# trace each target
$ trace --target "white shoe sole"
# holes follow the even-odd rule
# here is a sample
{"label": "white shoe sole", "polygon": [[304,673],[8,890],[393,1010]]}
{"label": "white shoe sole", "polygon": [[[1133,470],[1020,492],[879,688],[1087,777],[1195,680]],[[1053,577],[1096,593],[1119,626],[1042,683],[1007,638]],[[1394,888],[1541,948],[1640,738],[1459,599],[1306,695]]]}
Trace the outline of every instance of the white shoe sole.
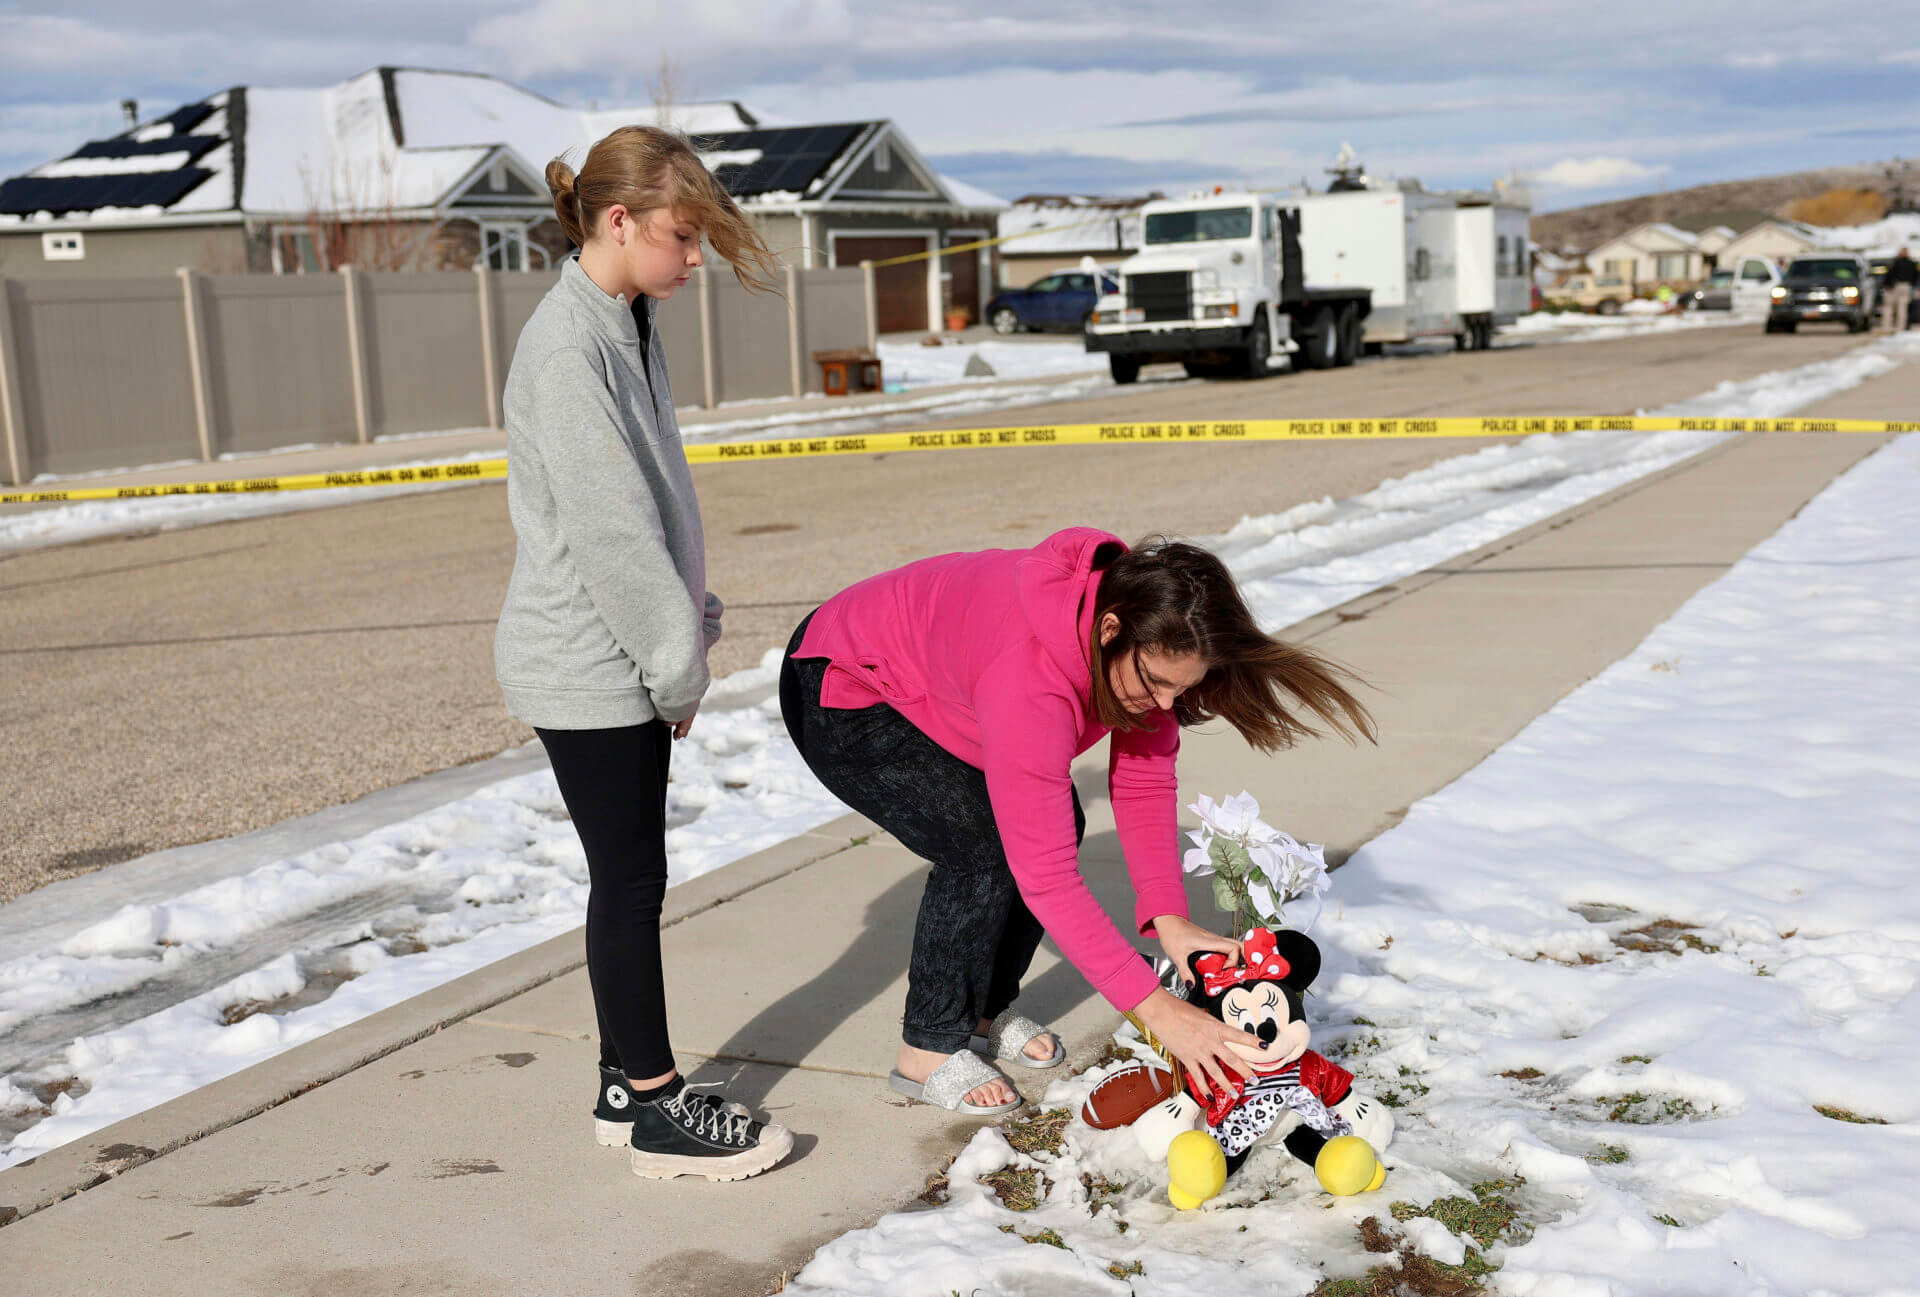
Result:
{"label": "white shoe sole", "polygon": [[717,1157],[653,1154],[633,1149],[630,1156],[630,1168],[635,1176],[652,1179],[670,1179],[682,1176],[692,1176],[722,1182],[742,1180],[772,1169],[792,1151],[793,1139],[790,1131],[778,1125],[769,1125],[763,1128],[758,1146],[727,1157]]}
{"label": "white shoe sole", "polygon": [[594,1122],[596,1143],[601,1146],[612,1147],[629,1145],[633,1126],[631,1122],[618,1122],[595,1118]]}

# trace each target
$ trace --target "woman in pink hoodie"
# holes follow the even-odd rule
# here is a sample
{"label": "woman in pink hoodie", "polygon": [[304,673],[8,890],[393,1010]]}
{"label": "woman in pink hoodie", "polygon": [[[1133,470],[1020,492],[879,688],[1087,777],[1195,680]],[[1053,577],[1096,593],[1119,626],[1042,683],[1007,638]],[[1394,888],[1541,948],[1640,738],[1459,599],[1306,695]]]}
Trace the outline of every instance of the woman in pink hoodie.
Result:
{"label": "woman in pink hoodie", "polygon": [[1034,548],[940,555],[870,578],[836,595],[802,622],[790,643],[780,682],[783,717],[803,757],[831,791],[932,863],[917,922],[894,1088],[959,1112],[987,1116],[1020,1105],[1006,1077],[971,1051],[1029,1067],[1050,1067],[1065,1059],[1061,1042],[1012,1007],[1043,932],[1112,1005],[1135,1014],[1186,1067],[1217,1084],[1246,1069],[1228,1047],[1236,1032],[1160,987],[1152,969],[1104,913],[1077,870],[1084,821],[1069,773],[1073,759],[1110,734],[1110,799],[1136,900],[1133,924],[1183,970],[1190,952],[1213,950],[1237,960],[1239,945],[1189,921],[1178,840],[1176,761],[1181,727],[1224,718],[1259,750],[1276,751],[1315,731],[1300,718],[1302,708],[1343,734],[1372,736],[1372,722],[1336,665],[1261,633],[1222,562],[1198,546],[1157,538],[1135,549],[1097,528],[1059,531]]}

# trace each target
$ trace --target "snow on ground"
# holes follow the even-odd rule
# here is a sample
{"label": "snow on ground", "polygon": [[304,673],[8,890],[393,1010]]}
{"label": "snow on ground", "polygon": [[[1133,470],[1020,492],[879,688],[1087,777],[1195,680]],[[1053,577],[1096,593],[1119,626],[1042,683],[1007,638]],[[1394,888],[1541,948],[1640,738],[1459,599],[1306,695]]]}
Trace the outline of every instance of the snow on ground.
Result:
{"label": "snow on ground", "polygon": [[981,341],[931,347],[915,344],[881,342],[878,349],[885,383],[890,391],[897,385],[905,390],[963,382],[978,378],[1016,379],[1089,373],[1105,375],[1110,371],[1105,353],[1089,353],[1078,336],[1058,342]]}
{"label": "snow on ground", "polygon": [[1653,335],[1680,330],[1741,326],[1759,328],[1760,315],[1726,311],[1665,312],[1657,303],[1627,303],[1620,314],[1610,316],[1570,311],[1528,313],[1497,332],[1496,343],[1588,342]]}
{"label": "snow on ground", "polygon": [[[80,1136],[578,925],[583,919],[585,864],[548,772],[514,778],[397,825],[183,892],[171,901],[127,907],[55,946],[0,965],[0,1141],[0,1167]],[[1266,626],[1284,626],[1510,533],[1717,443],[1722,434],[1681,432],[1542,435],[1450,458],[1347,501],[1324,500],[1240,524],[1209,542],[1226,558]],[[825,822],[842,810],[807,774],[779,724],[773,659],[715,684],[691,739],[676,748],[669,846],[673,882],[685,880]],[[1855,353],[1709,394],[1686,412],[1736,414],[1763,395],[1771,414],[1855,384],[1875,370]],[[1917,340],[1902,337],[1866,350],[1891,353]]]}
{"label": "snow on ground", "polygon": [[[1910,884],[1920,771],[1920,569],[1920,435],[1906,436],[1855,468],[1620,661],[1561,702],[1466,776],[1422,802],[1339,871],[1316,937],[1328,958],[1309,1005],[1317,1040],[1398,1114],[1386,1185],[1375,1194],[1332,1200],[1282,1150],[1259,1150],[1209,1209],[1177,1214],[1165,1200],[1164,1166],[1148,1164],[1128,1133],[1068,1125],[1059,1151],[1016,1152],[999,1129],[980,1132],[948,1172],[951,1200],[938,1210],[894,1214],[825,1246],[786,1288],[788,1294],[1242,1294],[1305,1293],[1326,1279],[1409,1263],[1400,1248],[1454,1265],[1498,1266],[1497,1291],[1575,1297],[1627,1294],[1911,1294],[1920,1233],[1909,1199],[1919,1178],[1920,894]],[[1042,1205],[1016,1213],[980,1180],[1007,1171],[1037,1173]],[[1077,1111],[1093,1073],[1051,1085],[1045,1103]],[[1359,1226],[1371,1217],[1386,1251],[1364,1251]]]}

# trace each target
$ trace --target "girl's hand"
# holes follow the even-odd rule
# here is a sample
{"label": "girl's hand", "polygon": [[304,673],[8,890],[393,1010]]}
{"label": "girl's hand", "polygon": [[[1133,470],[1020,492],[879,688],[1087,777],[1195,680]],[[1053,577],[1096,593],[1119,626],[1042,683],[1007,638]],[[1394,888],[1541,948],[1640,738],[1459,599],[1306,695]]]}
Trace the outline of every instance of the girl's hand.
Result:
{"label": "girl's hand", "polygon": [[689,733],[697,713],[697,707],[695,713],[674,724],[672,731],[672,738],[677,741],[685,738]]}
{"label": "girl's hand", "polygon": [[1245,1043],[1249,1038],[1203,1010],[1177,998],[1163,988],[1158,988],[1132,1012],[1182,1065],[1190,1076],[1201,1077],[1204,1089],[1227,1089],[1229,1071],[1243,1078],[1251,1075],[1251,1065],[1231,1049],[1235,1042]]}
{"label": "girl's hand", "polygon": [[1241,963],[1241,944],[1229,937],[1219,936],[1181,916],[1163,915],[1154,917],[1153,924],[1163,950],[1176,967],[1182,979],[1191,985],[1193,980],[1188,960],[1191,954],[1208,951],[1221,953],[1227,957],[1227,966],[1234,967]]}

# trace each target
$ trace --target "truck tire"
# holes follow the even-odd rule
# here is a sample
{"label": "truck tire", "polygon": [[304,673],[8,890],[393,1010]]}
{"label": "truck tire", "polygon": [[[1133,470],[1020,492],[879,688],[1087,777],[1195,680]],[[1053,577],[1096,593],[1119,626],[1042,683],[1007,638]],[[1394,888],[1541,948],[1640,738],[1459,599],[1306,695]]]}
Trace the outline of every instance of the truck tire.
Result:
{"label": "truck tire", "polygon": [[1340,316],[1341,337],[1341,354],[1337,364],[1342,367],[1354,365],[1362,351],[1364,327],[1358,308],[1350,305],[1342,309]]}
{"label": "truck tire", "polygon": [[1137,380],[1142,363],[1136,358],[1115,353],[1109,353],[1111,375],[1114,382],[1119,385],[1132,384]]}
{"label": "truck tire", "polygon": [[1617,299],[1607,298],[1600,301],[1595,307],[1596,313],[1605,316],[1610,316],[1618,314],[1622,307]]}
{"label": "truck tire", "polygon": [[1260,379],[1268,376],[1271,347],[1271,335],[1264,304],[1255,307],[1255,318],[1247,333],[1246,352],[1239,366],[1242,376],[1249,379]]}
{"label": "truck tire", "polygon": [[1330,308],[1320,307],[1314,311],[1302,342],[1301,356],[1307,367],[1315,370],[1333,368],[1338,362],[1341,349],[1337,318]]}

